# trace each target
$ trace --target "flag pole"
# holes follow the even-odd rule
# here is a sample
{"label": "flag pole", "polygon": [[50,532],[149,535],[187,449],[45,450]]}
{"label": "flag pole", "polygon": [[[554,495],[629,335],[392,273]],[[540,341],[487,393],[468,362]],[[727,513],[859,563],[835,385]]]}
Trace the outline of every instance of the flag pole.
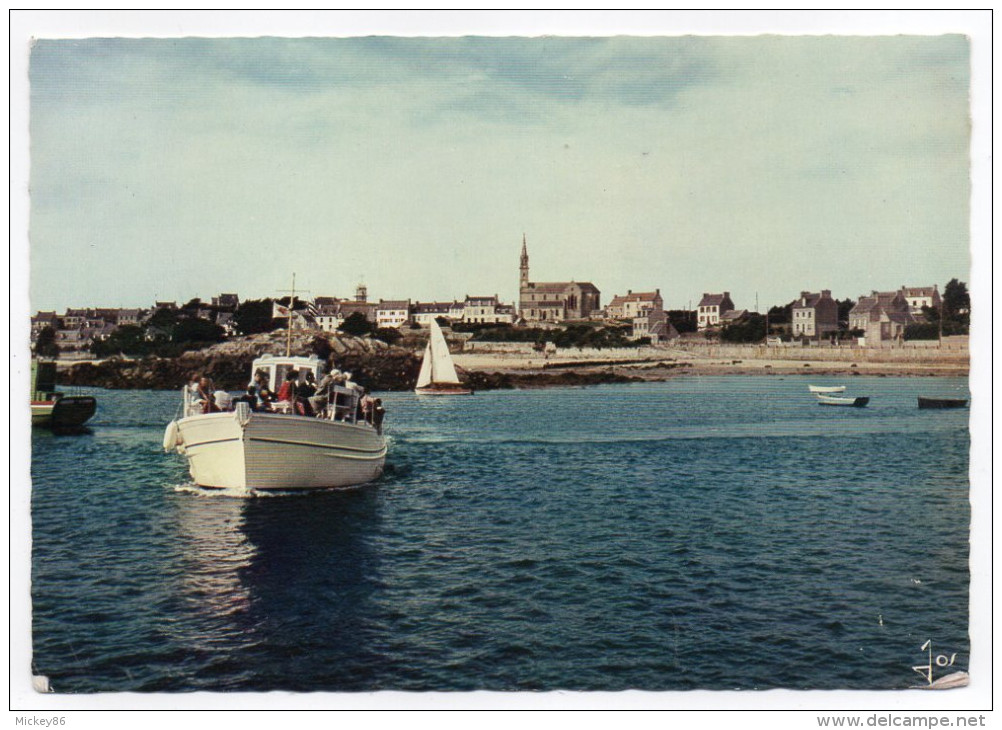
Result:
{"label": "flag pole", "polygon": [[292,287],[289,305],[289,311],[287,333],[287,347],[286,356],[287,358],[291,356],[292,323],[293,317],[293,311],[295,296],[295,272],[293,272],[292,279]]}

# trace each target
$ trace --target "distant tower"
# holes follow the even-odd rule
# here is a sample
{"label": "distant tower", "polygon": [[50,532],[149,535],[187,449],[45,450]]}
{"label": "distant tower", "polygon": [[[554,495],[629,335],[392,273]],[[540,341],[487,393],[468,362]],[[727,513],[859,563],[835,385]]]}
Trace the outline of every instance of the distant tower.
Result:
{"label": "distant tower", "polygon": [[525,234],[523,234],[523,243],[520,260],[520,288],[523,288],[527,286],[529,281],[529,259],[527,250]]}
{"label": "distant tower", "polygon": [[527,251],[526,238],[523,232],[523,243],[520,260],[520,277],[519,296],[517,302],[517,309],[519,316],[522,316],[522,298],[525,291],[528,287],[529,281],[529,260]]}
{"label": "distant tower", "polygon": [[367,302],[367,288],[364,283],[360,283],[356,288],[355,301],[363,303]]}

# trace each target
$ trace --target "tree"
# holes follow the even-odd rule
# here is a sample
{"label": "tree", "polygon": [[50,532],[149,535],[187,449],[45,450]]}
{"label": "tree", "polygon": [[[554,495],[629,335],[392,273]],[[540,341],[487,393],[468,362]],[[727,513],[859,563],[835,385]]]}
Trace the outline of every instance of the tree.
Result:
{"label": "tree", "polygon": [[770,324],[789,324],[792,320],[792,310],[793,302],[780,306],[774,306],[769,309],[768,314]]}
{"label": "tree", "polygon": [[375,328],[373,324],[369,322],[365,315],[360,312],[353,312],[337,329],[351,336],[364,336],[372,333]]}
{"label": "tree", "polygon": [[837,320],[840,326],[844,325],[848,326],[849,314],[856,302],[848,297],[845,300],[836,300],[837,306]]}
{"label": "tree", "polygon": [[953,277],[945,286],[942,299],[943,303],[943,315],[945,320],[950,320],[965,325],[969,323],[970,299],[966,284]]}
{"label": "tree", "polygon": [[697,329],[697,321],[696,312],[691,310],[668,310],[666,313],[669,321],[680,334],[695,332]]}
{"label": "tree", "polygon": [[171,339],[174,343],[192,343],[197,342],[206,343],[222,341],[225,337],[225,332],[223,328],[207,320],[195,317],[181,319],[175,327]]}
{"label": "tree", "polygon": [[91,346],[91,352],[100,357],[116,354],[141,355],[149,354],[153,346],[146,340],[144,327],[136,325],[127,324],[120,326],[113,331],[106,341],[95,341]]}
{"label": "tree", "polygon": [[760,342],[766,336],[764,315],[756,314],[749,314],[746,321],[727,325],[720,330],[720,340],[724,342],[741,343]]}
{"label": "tree", "polygon": [[35,354],[42,357],[55,358],[59,357],[60,349],[56,343],[56,332],[52,326],[46,325],[39,333],[35,345]]}
{"label": "tree", "polygon": [[180,318],[178,312],[172,309],[166,308],[162,308],[155,311],[151,317],[146,321],[146,325],[150,327],[154,327],[166,333],[168,337],[172,336],[173,330]]}
{"label": "tree", "polygon": [[395,328],[377,328],[372,336],[391,345],[395,344],[401,340],[403,336],[399,330]]}
{"label": "tree", "polygon": [[237,332],[244,335],[273,331],[282,325],[282,321],[272,319],[272,299],[265,298],[261,300],[248,300],[240,303],[233,316],[232,321]]}

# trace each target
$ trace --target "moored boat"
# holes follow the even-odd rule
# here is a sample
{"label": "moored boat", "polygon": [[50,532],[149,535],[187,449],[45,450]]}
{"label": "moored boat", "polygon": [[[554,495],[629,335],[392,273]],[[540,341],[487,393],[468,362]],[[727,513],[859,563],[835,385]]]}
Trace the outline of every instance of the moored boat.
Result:
{"label": "moored boat", "polygon": [[[291,405],[275,411],[254,410],[249,402],[236,402],[234,410],[209,413],[194,412],[185,394],[185,416],[168,424],[164,438],[164,450],[175,449],[186,456],[192,478],[199,486],[243,490],[292,490],[357,486],[378,478],[383,470],[388,446],[380,429],[361,415],[361,388],[349,384],[329,386],[328,399],[315,415],[304,415]],[[310,372],[315,380],[321,380],[321,361],[316,357],[274,356],[266,355],[254,360],[251,373],[265,372],[271,390],[275,392],[290,372],[297,372],[296,383],[303,384]]]}
{"label": "moored boat", "polygon": [[946,409],[963,408],[967,406],[967,399],[959,399],[931,397],[918,396],[918,408],[923,409]]}
{"label": "moored boat", "polygon": [[86,424],[95,413],[97,405],[95,397],[90,396],[68,395],[55,390],[56,363],[49,361],[33,361],[31,376],[31,425],[58,430],[78,429]]}
{"label": "moored boat", "polygon": [[415,393],[430,395],[469,395],[473,390],[462,384],[459,379],[446,342],[442,330],[433,318],[430,324],[430,335],[415,388]]}
{"label": "moored boat", "polygon": [[858,407],[863,407],[867,405],[869,401],[869,397],[846,397],[830,396],[821,394],[817,394],[819,405]]}
{"label": "moored boat", "polygon": [[814,393],[841,393],[846,390],[846,386],[824,386],[808,385],[809,392]]}

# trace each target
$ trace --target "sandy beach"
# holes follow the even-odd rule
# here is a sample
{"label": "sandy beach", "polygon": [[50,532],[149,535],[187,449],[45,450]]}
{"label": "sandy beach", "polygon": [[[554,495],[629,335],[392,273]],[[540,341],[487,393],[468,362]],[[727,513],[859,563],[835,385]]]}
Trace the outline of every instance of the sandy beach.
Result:
{"label": "sandy beach", "polygon": [[457,366],[469,372],[492,373],[527,376],[537,374],[566,372],[591,373],[602,372],[650,380],[658,380],[689,375],[709,376],[718,375],[781,375],[830,376],[874,375],[926,377],[931,376],[966,376],[970,370],[966,351],[948,354],[935,351],[920,353],[910,352],[907,359],[893,360],[884,352],[871,359],[872,354],[853,350],[845,350],[843,359],[833,359],[830,350],[822,357],[806,348],[783,358],[762,357],[752,348],[744,355],[723,357],[674,348],[646,348],[640,351],[593,351],[585,354],[574,351],[558,352],[550,355],[501,352],[458,353],[453,356]]}

